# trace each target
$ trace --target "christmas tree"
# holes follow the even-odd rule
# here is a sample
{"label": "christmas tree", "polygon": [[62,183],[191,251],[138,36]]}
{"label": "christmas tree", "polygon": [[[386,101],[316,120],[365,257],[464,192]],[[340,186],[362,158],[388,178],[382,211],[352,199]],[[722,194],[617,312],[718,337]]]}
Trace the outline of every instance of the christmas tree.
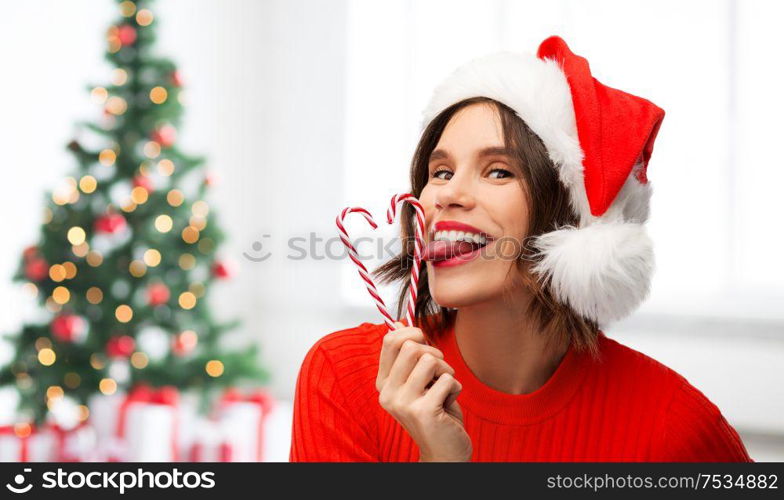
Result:
{"label": "christmas tree", "polygon": [[182,79],[173,62],[154,53],[156,19],[147,0],[119,1],[119,20],[108,29],[106,58],[113,66],[108,84],[87,87],[104,110],[96,123],[79,123],[80,135],[66,146],[76,160],[77,173],[47,195],[39,241],[25,250],[14,279],[35,292],[42,307],[42,320],[26,324],[10,338],[15,350],[14,358],[0,370],[0,385],[14,384],[20,392],[21,410],[40,424],[55,403],[67,396],[79,404],[82,419],[88,418],[87,400],[96,393],[111,394],[143,382],[154,387],[168,385],[195,390],[207,398],[219,388],[233,385],[244,379],[263,384],[268,375],[258,366],[255,346],[229,352],[221,342],[222,335],[238,325],[238,321],[218,322],[212,313],[206,297],[215,279],[229,278],[231,266],[216,253],[225,237],[215,222],[215,214],[205,199],[212,179],[203,167],[205,158],[187,155],[178,148],[177,135],[182,113]]}

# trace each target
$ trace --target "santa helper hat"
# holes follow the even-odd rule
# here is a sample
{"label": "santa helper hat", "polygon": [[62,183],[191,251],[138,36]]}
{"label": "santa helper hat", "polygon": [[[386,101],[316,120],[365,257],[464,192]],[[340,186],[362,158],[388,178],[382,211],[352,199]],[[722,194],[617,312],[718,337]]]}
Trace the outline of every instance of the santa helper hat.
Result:
{"label": "santa helper hat", "polygon": [[594,320],[601,326],[630,314],[648,296],[654,265],[653,245],[643,225],[648,218],[651,189],[646,173],[654,142],[665,113],[650,101],[604,85],[593,77],[586,59],[573,53],[561,37],[552,36],[542,42],[536,56],[523,53],[502,52],[474,59],[460,67],[438,86],[424,112],[423,129],[442,111],[453,104],[472,97],[487,97],[509,106],[543,142],[563,184],[569,192],[571,209],[579,218],[579,225],[556,228],[534,239],[533,245],[541,258],[532,269],[553,292],[556,299],[586,318]]}

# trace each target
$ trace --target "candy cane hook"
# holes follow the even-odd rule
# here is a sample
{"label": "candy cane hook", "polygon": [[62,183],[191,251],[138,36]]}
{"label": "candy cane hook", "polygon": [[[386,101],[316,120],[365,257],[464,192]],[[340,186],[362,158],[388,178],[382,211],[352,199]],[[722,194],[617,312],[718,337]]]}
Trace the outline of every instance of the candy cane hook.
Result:
{"label": "candy cane hook", "polygon": [[394,221],[398,205],[406,202],[412,205],[415,211],[416,218],[415,233],[414,260],[412,264],[411,274],[409,284],[409,298],[407,306],[407,321],[409,326],[414,326],[415,310],[419,280],[419,276],[422,257],[422,251],[424,243],[425,219],[424,211],[419,201],[411,194],[407,193],[405,194],[399,194],[392,197],[390,206],[387,212],[387,222],[391,225]]}
{"label": "candy cane hook", "polygon": [[386,306],[369,274],[365,266],[360,260],[356,250],[349,238],[343,222],[346,216],[351,213],[361,213],[374,230],[378,227],[370,214],[366,209],[359,207],[347,207],[336,217],[336,224],[339,230],[341,240],[348,250],[349,256],[357,267],[360,276],[364,282],[369,293],[374,300],[377,308],[384,318],[385,322],[390,330],[395,330],[394,320],[389,313]]}

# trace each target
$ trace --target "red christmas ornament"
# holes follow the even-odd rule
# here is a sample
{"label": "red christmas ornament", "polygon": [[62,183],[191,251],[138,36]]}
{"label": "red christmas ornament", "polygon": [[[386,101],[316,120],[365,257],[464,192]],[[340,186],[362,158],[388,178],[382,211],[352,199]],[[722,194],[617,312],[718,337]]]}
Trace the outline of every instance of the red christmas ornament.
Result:
{"label": "red christmas ornament", "polygon": [[164,304],[168,301],[170,297],[170,293],[169,289],[165,284],[161,283],[153,283],[148,286],[147,291],[148,301],[149,305],[153,306],[158,306]]}
{"label": "red christmas ornament", "polygon": [[218,178],[216,174],[212,172],[208,172],[205,176],[204,183],[208,186],[213,187],[217,184],[218,180]]}
{"label": "red christmas ornament", "polygon": [[135,351],[135,342],[133,338],[127,335],[112,337],[107,343],[106,350],[108,356],[114,358],[128,358]]}
{"label": "red christmas ornament", "polygon": [[96,219],[94,226],[95,231],[99,233],[114,234],[123,230],[128,226],[125,219],[120,213],[108,213]]}
{"label": "red christmas ornament", "polygon": [[146,175],[138,175],[133,178],[132,183],[134,187],[141,187],[151,193],[154,189],[150,177]]}
{"label": "red christmas ornament", "polygon": [[137,38],[137,34],[136,30],[133,26],[127,25],[123,25],[118,28],[118,33],[117,35],[121,45],[125,46],[133,44]]}
{"label": "red christmas ornament", "polygon": [[198,342],[198,336],[193,330],[186,330],[175,336],[172,343],[172,352],[178,356],[183,356],[192,352],[195,348]]}
{"label": "red christmas ornament", "polygon": [[110,338],[106,345],[106,352],[108,357],[113,358],[129,358],[135,349],[135,340],[131,337],[127,335],[123,335]]}
{"label": "red christmas ornament", "polygon": [[23,258],[26,260],[30,259],[38,255],[38,250],[37,246],[33,245],[32,246],[28,246],[23,252]]}
{"label": "red christmas ornament", "polygon": [[32,281],[40,281],[46,278],[48,275],[49,266],[45,259],[39,257],[35,257],[25,262],[25,276]]}
{"label": "red christmas ornament", "polygon": [[183,83],[182,79],[181,74],[178,70],[174,70],[170,75],[170,79],[172,84],[177,87],[182,87]]}
{"label": "red christmas ornament", "polygon": [[216,277],[220,279],[227,279],[232,277],[234,275],[232,266],[225,262],[221,261],[216,261],[212,267],[212,274]]}
{"label": "red christmas ornament", "polygon": [[177,133],[175,128],[171,125],[167,124],[159,128],[152,132],[151,136],[152,140],[159,143],[164,147],[169,147],[173,145],[177,137]]}
{"label": "red christmas ornament", "polygon": [[54,337],[59,340],[65,342],[80,342],[86,336],[87,330],[87,322],[82,316],[66,313],[58,316],[53,319],[50,325],[50,329]]}

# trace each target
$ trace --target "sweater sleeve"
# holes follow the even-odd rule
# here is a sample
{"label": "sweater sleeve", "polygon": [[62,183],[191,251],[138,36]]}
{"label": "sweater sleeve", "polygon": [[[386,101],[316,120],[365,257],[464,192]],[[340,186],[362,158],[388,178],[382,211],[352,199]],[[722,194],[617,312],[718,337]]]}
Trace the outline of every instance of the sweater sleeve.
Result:
{"label": "sweater sleeve", "polygon": [[320,343],[316,343],[305,357],[298,376],[295,393],[290,462],[359,462],[378,461],[377,447],[366,424],[356,418],[358,412],[352,409],[328,354]]}
{"label": "sweater sleeve", "polygon": [[718,408],[699,390],[683,379],[677,386],[665,415],[662,430],[659,439],[659,461],[678,462],[753,462],[737,432],[727,421]]}

